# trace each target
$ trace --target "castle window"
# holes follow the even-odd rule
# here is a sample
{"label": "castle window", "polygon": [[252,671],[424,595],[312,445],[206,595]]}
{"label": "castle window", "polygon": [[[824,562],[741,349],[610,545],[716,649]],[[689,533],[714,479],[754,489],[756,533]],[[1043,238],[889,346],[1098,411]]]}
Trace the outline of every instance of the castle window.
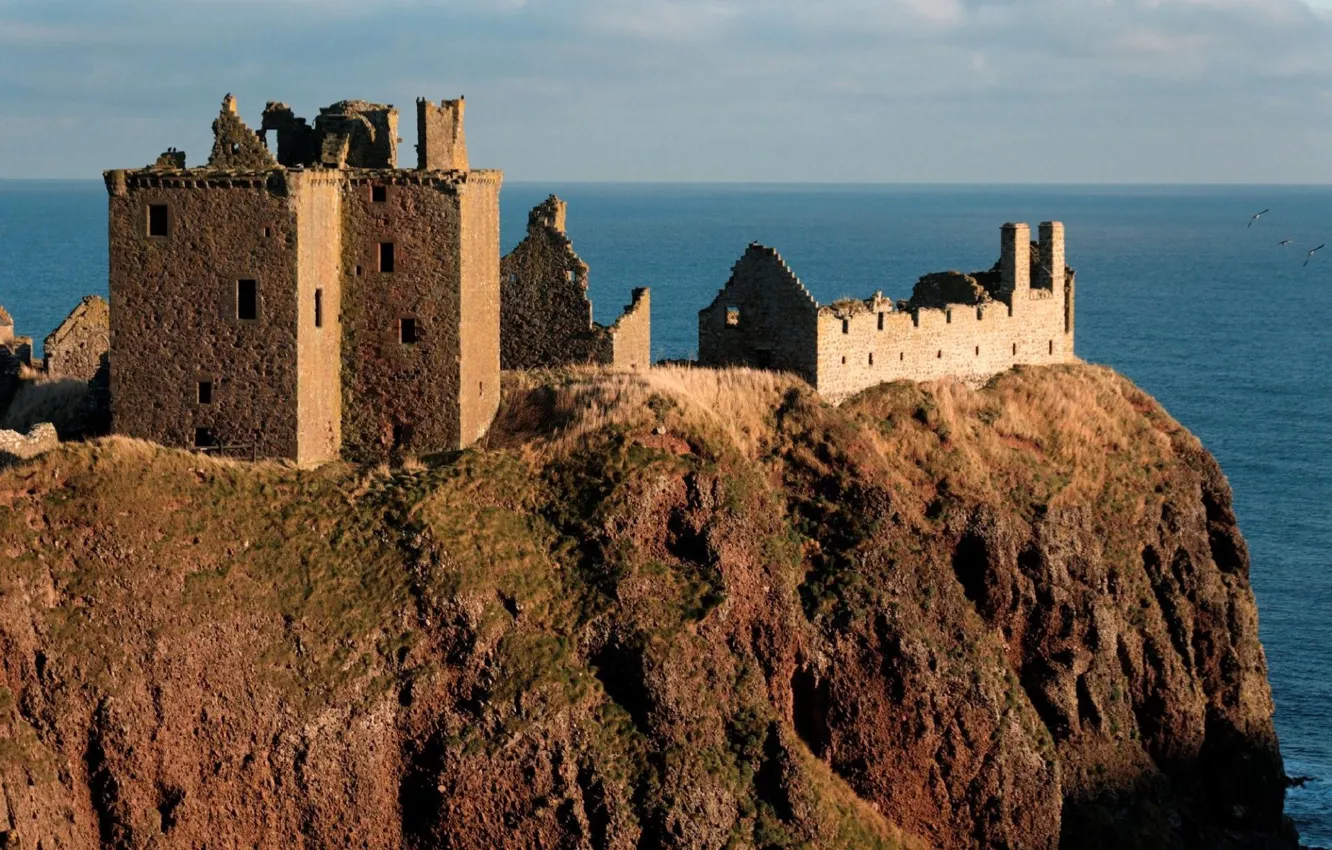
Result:
{"label": "castle window", "polygon": [[210,380],[200,380],[197,386],[197,400],[199,405],[211,405],[213,402],[213,382]]}
{"label": "castle window", "polygon": [[395,247],[394,243],[379,243],[379,271],[382,273],[393,273],[395,270]]}
{"label": "castle window", "polygon": [[942,359],[942,350],[938,350],[937,355],[937,359]]}
{"label": "castle window", "polygon": [[841,358],[841,364],[844,365],[846,364],[847,360],[846,356],[843,355]]}
{"label": "castle window", "polygon": [[371,200],[375,203],[387,203],[387,187],[383,185],[372,185],[371,190]]}
{"label": "castle window", "polygon": [[237,318],[241,320],[258,320],[258,302],[257,281],[250,279],[244,279],[237,282],[236,302],[237,308]]}
{"label": "castle window", "polygon": [[322,328],[323,322],[323,294],[322,289],[316,289],[314,295],[314,323],[316,328]]}
{"label": "castle window", "polygon": [[946,323],[951,323],[952,319],[952,310],[945,310]]}
{"label": "castle window", "polygon": [[726,308],[726,316],[725,323],[727,327],[739,327],[740,323],[740,308],[735,306],[730,306]]}
{"label": "castle window", "polygon": [[392,436],[392,450],[397,451],[402,450],[410,447],[414,436],[414,429],[413,425],[405,423],[397,423],[393,425]]}
{"label": "castle window", "polygon": [[1012,347],[1012,353],[1015,357],[1017,354],[1017,344],[1013,342]]}
{"label": "castle window", "polygon": [[904,361],[904,352],[899,352],[899,361]]}
{"label": "castle window", "polygon": [[264,226],[264,238],[271,238],[272,234],[272,228],[269,226]]}
{"label": "castle window", "polygon": [[868,354],[868,364],[872,366],[874,363],[874,355],[872,352]]}
{"label": "castle window", "polygon": [[877,328],[879,331],[883,331],[885,326],[885,316],[884,312],[879,312],[877,319]]}
{"label": "castle window", "polygon": [[1051,339],[1049,342],[1049,354],[1053,355],[1054,352],[1053,347],[1053,342]]}
{"label": "castle window", "polygon": [[842,334],[849,334],[849,319],[842,319]]}
{"label": "castle window", "polygon": [[164,204],[153,204],[148,206],[148,236],[153,237],[165,237],[169,235],[169,219],[168,206]]}
{"label": "castle window", "polygon": [[194,446],[197,448],[217,448],[220,444],[218,438],[214,429],[207,427],[199,427],[195,429]]}
{"label": "castle window", "polygon": [[975,355],[978,356],[980,355],[980,347],[976,345],[975,350]]}
{"label": "castle window", "polygon": [[408,345],[415,345],[419,340],[419,333],[417,323],[415,318],[401,318],[399,324],[399,334],[401,344]]}

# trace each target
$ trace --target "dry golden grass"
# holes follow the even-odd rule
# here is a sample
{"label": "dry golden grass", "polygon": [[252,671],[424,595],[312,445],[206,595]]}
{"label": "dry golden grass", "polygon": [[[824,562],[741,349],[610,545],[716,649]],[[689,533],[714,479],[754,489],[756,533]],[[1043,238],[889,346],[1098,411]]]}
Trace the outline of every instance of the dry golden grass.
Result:
{"label": "dry golden grass", "polygon": [[893,423],[893,427],[877,429],[872,438],[882,456],[919,486],[931,484],[943,464],[953,484],[1007,494],[1017,487],[1031,489],[1037,479],[1048,479],[1051,502],[1093,504],[1127,476],[1155,466],[1174,456],[1177,439],[1194,440],[1147,395],[1110,369],[1085,365],[1021,368],[1002,374],[976,391],[957,381],[889,385],[872,391],[846,405],[849,413]]}
{"label": "dry golden grass", "polygon": [[767,371],[738,368],[718,369],[665,366],[643,371],[620,371],[588,367],[506,374],[504,400],[491,433],[490,446],[509,446],[541,439],[548,449],[556,452],[572,448],[588,435],[608,429],[649,430],[662,426],[672,433],[720,436],[747,456],[754,456],[772,427],[773,415],[789,392],[813,393],[808,386],[797,378]]}

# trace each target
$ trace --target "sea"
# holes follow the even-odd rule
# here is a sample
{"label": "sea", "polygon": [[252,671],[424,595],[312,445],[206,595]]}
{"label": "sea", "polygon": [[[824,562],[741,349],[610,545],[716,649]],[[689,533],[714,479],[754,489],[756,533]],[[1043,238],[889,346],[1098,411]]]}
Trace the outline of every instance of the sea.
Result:
{"label": "sea", "polygon": [[[527,210],[553,192],[569,202],[568,232],[587,264],[596,320],[612,323],[638,286],[651,286],[654,357],[687,359],[697,352],[697,311],[710,302],[751,240],[775,247],[820,302],[881,291],[893,298],[907,298],[917,277],[930,271],[988,269],[997,258],[1001,222],[1059,220],[1066,224],[1068,263],[1077,270],[1077,355],[1088,361],[1110,365],[1156,397],[1215,454],[1231,481],[1240,524],[1252,551],[1252,575],[1276,708],[1276,723],[1288,774],[1305,782],[1289,792],[1287,807],[1307,845],[1332,847],[1332,246],[1309,255],[1310,250],[1332,239],[1332,186],[1091,186],[571,184],[509,183],[502,194],[502,242],[506,252],[523,237]],[[86,293],[107,293],[106,191],[100,181],[0,181],[0,302],[14,315],[19,332],[41,340]]]}

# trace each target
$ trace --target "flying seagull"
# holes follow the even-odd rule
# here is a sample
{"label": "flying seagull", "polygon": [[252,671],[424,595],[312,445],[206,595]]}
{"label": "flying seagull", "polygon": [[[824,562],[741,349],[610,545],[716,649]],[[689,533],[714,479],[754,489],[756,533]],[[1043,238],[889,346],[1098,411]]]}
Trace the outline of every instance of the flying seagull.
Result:
{"label": "flying seagull", "polygon": [[1314,248],[1308,252],[1304,265],[1306,268],[1315,253],[1325,247],[1325,243]]}
{"label": "flying seagull", "polygon": [[1280,246],[1286,246],[1291,244],[1292,240],[1288,239],[1284,239],[1277,244]]}
{"label": "flying seagull", "polygon": [[1262,216],[1270,212],[1270,209],[1265,209],[1253,215],[1247,227],[1251,227],[1253,223],[1259,219]]}

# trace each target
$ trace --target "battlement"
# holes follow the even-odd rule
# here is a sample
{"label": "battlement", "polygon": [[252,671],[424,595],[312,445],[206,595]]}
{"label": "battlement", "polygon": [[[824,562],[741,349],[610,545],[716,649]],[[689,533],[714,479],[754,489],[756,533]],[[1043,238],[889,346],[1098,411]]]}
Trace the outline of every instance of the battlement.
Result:
{"label": "battlement", "polygon": [[711,305],[699,313],[699,361],[705,365],[741,365],[795,372],[835,403],[869,386],[895,379],[930,380],[948,376],[981,379],[1019,363],[1061,362],[1073,358],[1073,272],[1064,266],[1063,227],[1057,221],[1041,224],[1042,243],[1032,244],[1028,224],[1005,224],[1001,230],[1000,260],[991,270],[969,274],[954,271],[924,275],[908,300],[895,303],[877,291],[868,299],[845,299],[819,306],[774,249],[752,243]]}

